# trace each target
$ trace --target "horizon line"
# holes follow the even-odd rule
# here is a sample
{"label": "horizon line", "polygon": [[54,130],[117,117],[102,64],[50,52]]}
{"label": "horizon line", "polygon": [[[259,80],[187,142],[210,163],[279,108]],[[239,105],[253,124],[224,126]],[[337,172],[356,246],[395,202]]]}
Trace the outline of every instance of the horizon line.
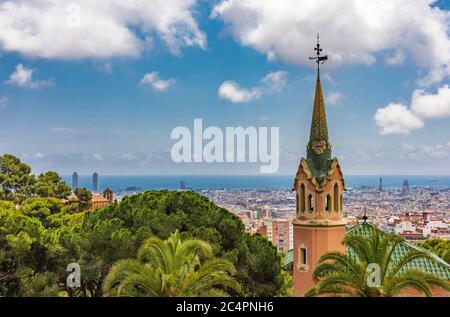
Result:
{"label": "horizon line", "polygon": [[[229,177],[252,176],[270,177],[271,176],[296,176],[291,174],[113,174],[107,173],[103,174],[98,172],[93,172],[90,174],[84,174],[78,173],[78,176],[91,176],[95,173],[105,176],[137,176],[148,177],[159,176],[157,177],[166,176],[174,176],[172,177],[179,176],[189,177],[196,176],[194,177],[203,176],[212,176]],[[346,174],[346,176],[364,176],[385,177],[398,176],[421,177],[450,177],[450,174]],[[65,174],[61,173],[60,176],[72,176],[72,174]]]}

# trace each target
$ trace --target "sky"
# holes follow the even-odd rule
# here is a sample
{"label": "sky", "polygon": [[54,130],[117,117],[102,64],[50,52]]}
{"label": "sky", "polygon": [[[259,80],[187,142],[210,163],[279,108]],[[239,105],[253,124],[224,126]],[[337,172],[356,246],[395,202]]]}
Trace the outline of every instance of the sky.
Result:
{"label": "sky", "polygon": [[450,42],[449,37],[450,1],[412,0],[317,0],[231,0],[215,1],[193,0],[70,0],[0,0],[0,154],[12,153],[31,166],[35,174],[52,169],[66,176],[76,170],[80,174],[103,174],[259,174],[260,163],[174,163],[169,155],[175,140],[171,139],[171,130],[184,125],[192,130],[196,118],[203,119],[203,127],[280,127],[280,174],[294,174],[308,142],[316,75],[315,64],[309,60],[319,31],[323,51],[330,59],[320,68],[326,107],[330,142],[345,174],[381,175],[394,174],[450,174]]}

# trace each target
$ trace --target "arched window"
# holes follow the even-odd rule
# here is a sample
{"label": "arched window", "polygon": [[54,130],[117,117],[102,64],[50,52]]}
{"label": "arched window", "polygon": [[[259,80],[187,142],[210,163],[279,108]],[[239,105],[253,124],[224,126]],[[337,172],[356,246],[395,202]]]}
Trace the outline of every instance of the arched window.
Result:
{"label": "arched window", "polygon": [[334,188],[334,210],[335,212],[339,212],[339,188],[337,183],[335,183]]}
{"label": "arched window", "polygon": [[326,197],[326,203],[325,207],[326,205],[325,210],[327,211],[331,211],[331,206],[332,200],[330,195],[328,194]]}
{"label": "arched window", "polygon": [[342,213],[343,209],[343,206],[342,193],[340,196],[340,210]]}
{"label": "arched window", "polygon": [[305,193],[305,187],[303,183],[302,183],[300,187],[300,198],[299,196],[300,202],[300,211],[303,212],[305,211],[305,200],[306,202]]}
{"label": "arched window", "polygon": [[312,195],[310,193],[308,196],[308,210],[311,212],[313,212],[314,208],[314,200]]}

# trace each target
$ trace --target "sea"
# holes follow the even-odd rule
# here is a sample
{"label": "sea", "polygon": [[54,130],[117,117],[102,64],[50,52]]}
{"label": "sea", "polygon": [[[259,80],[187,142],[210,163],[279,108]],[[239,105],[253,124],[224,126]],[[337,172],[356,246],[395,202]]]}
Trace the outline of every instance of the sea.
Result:
{"label": "sea", "polygon": [[[108,187],[114,191],[140,191],[156,189],[167,189],[172,190],[179,189],[183,180],[185,187],[193,190],[212,189],[280,189],[282,188],[291,189],[293,185],[294,176],[290,175],[241,175],[237,176],[229,175],[182,175],[176,176],[172,175],[168,176],[134,175],[103,175],[99,174],[99,188],[102,190]],[[346,188],[353,188],[365,186],[378,188],[380,176],[382,179],[382,185],[384,189],[402,187],[404,181],[407,180],[410,188],[418,187],[442,189],[450,188],[450,175],[443,176],[429,175],[431,176],[415,175],[349,175],[345,176]],[[92,175],[79,175],[79,179],[78,183],[79,187],[85,187],[92,190]],[[68,184],[72,185],[72,177],[67,175],[62,177]]]}

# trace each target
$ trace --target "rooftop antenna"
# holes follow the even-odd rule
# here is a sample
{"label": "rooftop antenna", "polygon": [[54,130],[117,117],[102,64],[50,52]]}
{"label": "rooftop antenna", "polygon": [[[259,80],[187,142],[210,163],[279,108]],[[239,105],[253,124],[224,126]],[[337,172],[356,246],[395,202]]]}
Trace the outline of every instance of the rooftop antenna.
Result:
{"label": "rooftop antenna", "polygon": [[317,33],[317,44],[315,48],[314,49],[316,52],[316,57],[309,57],[310,60],[315,60],[317,64],[317,71],[320,72],[320,62],[322,62],[322,64],[326,61],[328,60],[328,55],[325,55],[321,56],[322,48],[320,48],[320,40],[319,33]]}

